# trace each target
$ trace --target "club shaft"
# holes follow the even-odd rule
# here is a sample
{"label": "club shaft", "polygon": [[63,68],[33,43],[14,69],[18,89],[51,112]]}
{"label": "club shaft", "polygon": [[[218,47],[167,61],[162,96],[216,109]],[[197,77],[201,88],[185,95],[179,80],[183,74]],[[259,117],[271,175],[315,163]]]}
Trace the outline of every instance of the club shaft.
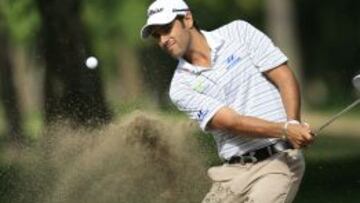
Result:
{"label": "club shaft", "polygon": [[321,131],[333,122],[342,115],[346,113],[347,112],[352,109],[360,103],[360,99],[358,99],[351,104],[345,108],[345,109],[333,116],[323,124],[317,129],[315,131],[315,135],[319,134]]}

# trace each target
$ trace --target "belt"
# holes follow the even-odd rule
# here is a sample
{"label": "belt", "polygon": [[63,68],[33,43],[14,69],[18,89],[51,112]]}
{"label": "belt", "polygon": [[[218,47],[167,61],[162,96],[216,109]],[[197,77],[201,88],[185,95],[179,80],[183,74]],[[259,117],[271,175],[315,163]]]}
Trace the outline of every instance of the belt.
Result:
{"label": "belt", "polygon": [[240,156],[234,156],[229,159],[225,161],[225,163],[232,164],[239,163],[243,164],[248,163],[254,163],[262,161],[266,159],[279,152],[285,151],[285,150],[289,149],[293,149],[293,146],[287,141],[279,141],[279,142],[272,144],[254,151],[248,152]]}

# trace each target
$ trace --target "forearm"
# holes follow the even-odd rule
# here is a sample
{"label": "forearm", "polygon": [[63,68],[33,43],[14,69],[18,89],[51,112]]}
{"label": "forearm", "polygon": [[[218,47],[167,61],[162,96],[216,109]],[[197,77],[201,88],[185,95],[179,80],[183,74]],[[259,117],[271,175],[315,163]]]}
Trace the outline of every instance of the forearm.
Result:
{"label": "forearm", "polygon": [[232,134],[242,136],[247,136],[257,138],[282,138],[284,134],[289,140],[295,148],[300,148],[312,142],[313,138],[310,133],[311,133],[309,126],[302,124],[289,124],[285,131],[285,123],[281,122],[272,122],[264,120],[259,118],[248,116],[244,116],[240,115],[235,111],[227,107],[223,107],[218,111],[210,121],[208,125],[209,129],[214,129],[232,133]]}
{"label": "forearm", "polygon": [[299,86],[294,76],[292,75],[293,78],[288,80],[280,85],[279,84],[279,89],[284,107],[287,115],[287,119],[290,120],[296,120],[300,121],[301,119],[301,99]]}
{"label": "forearm", "polygon": [[260,138],[280,138],[283,134],[283,127],[284,123],[280,123],[267,121],[259,118],[248,116],[244,116],[240,115],[236,112],[229,108],[225,107],[217,112],[214,117],[210,122],[209,127],[212,129],[220,130],[232,133],[238,135],[243,135]]}
{"label": "forearm", "polygon": [[290,69],[287,65],[288,64],[284,64],[267,72],[266,73],[267,77],[276,85],[279,90],[285,110],[287,115],[287,119],[290,120],[301,120],[301,101],[300,90],[299,85],[294,75]]}
{"label": "forearm", "polygon": [[243,116],[237,116],[236,120],[235,118],[236,123],[232,126],[229,128],[227,130],[234,134],[247,135],[252,137],[265,138],[278,138],[282,137],[283,133],[283,123],[279,123],[271,122],[257,118],[253,117]]}

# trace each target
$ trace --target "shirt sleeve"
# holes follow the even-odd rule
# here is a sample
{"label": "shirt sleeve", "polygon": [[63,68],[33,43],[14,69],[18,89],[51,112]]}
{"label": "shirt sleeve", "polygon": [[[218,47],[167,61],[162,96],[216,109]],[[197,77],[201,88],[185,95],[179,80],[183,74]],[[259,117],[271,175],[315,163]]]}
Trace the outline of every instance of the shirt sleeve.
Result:
{"label": "shirt sleeve", "polygon": [[178,82],[171,85],[170,92],[170,97],[171,101],[175,104],[180,111],[184,112],[193,120],[197,121],[200,127],[203,131],[207,131],[206,130],[207,125],[212,118],[219,109],[225,106],[222,102],[203,94],[199,93],[194,90],[189,86],[183,83]]}
{"label": "shirt sleeve", "polygon": [[250,24],[244,21],[239,21],[237,24],[238,30],[242,30],[241,34],[244,41],[246,45],[253,62],[255,66],[257,66],[261,72],[267,71],[280,65],[287,61],[288,59],[284,53],[277,47],[275,46],[270,38],[262,32]]}

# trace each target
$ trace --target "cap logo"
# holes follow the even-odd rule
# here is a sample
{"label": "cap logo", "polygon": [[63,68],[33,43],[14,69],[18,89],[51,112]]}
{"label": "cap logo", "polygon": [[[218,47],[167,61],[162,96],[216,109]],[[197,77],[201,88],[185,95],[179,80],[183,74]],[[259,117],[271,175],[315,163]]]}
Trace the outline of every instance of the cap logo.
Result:
{"label": "cap logo", "polygon": [[157,8],[149,10],[148,15],[149,17],[157,13],[159,13],[163,11],[165,9],[163,8]]}
{"label": "cap logo", "polygon": [[176,12],[180,12],[189,11],[189,9],[187,8],[183,8],[185,9],[174,9],[171,11]]}

